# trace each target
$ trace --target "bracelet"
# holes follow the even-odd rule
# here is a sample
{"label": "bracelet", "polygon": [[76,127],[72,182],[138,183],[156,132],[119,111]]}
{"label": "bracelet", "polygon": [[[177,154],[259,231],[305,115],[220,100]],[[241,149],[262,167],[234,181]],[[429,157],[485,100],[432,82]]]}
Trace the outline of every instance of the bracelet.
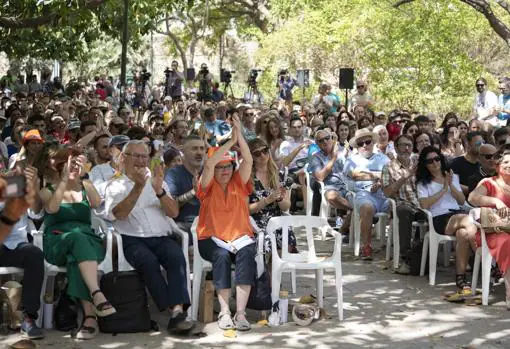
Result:
{"label": "bracelet", "polygon": [[156,192],[156,196],[159,200],[160,199],[166,195],[166,193],[165,189],[162,189],[162,193],[161,194],[157,194]]}
{"label": "bracelet", "polygon": [[0,213],[0,221],[4,224],[9,226],[13,226],[14,225],[18,222],[19,222],[19,218],[18,220],[11,220],[11,219],[7,217],[2,213],[1,215]]}

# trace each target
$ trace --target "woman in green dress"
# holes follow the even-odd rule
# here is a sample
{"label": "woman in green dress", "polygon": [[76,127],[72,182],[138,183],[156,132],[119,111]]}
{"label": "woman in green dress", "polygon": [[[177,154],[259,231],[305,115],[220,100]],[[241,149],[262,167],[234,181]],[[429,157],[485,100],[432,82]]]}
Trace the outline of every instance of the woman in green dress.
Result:
{"label": "woman in green dress", "polygon": [[90,339],[97,335],[98,329],[96,316],[107,316],[117,312],[107,300],[99,288],[97,276],[97,265],[104,259],[105,251],[100,237],[94,233],[91,224],[91,208],[99,207],[101,199],[93,185],[86,177],[84,169],[85,157],[72,149],[65,149],[49,150],[47,165],[44,170],[47,186],[41,190],[40,195],[44,205],[46,213],[44,220],[44,236],[43,243],[45,258],[49,263],[67,267],[68,285],[68,293],[72,298],[80,300],[84,311],[84,321],[77,334],[78,339]]}

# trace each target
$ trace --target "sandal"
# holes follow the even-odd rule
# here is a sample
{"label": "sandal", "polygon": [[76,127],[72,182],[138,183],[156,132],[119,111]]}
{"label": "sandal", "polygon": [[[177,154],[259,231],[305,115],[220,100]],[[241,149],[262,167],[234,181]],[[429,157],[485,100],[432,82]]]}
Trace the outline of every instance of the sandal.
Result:
{"label": "sandal", "polygon": [[224,311],[226,312],[220,312],[218,316],[218,321],[217,321],[219,329],[226,330],[232,329],[235,327],[231,317],[231,313],[228,311]]}
{"label": "sandal", "polygon": [[116,309],[113,306],[109,301],[106,301],[97,305],[95,304],[93,300],[94,296],[98,293],[102,293],[103,292],[99,289],[91,293],[92,301],[95,307],[95,311],[98,317],[105,317],[116,313]]}
{"label": "sandal", "polygon": [[251,329],[251,325],[250,324],[247,320],[246,317],[242,320],[240,320],[238,319],[238,315],[242,315],[246,316],[246,313],[244,312],[237,312],[235,315],[233,320],[235,325],[235,328],[240,331],[247,331]]}
{"label": "sandal", "polygon": [[[76,334],[76,339],[88,340],[96,337],[99,331],[98,330],[98,326],[96,317],[94,316],[89,315],[84,317],[83,322],[80,328]],[[85,321],[89,318],[93,319],[96,321],[96,325],[93,327],[84,325]]]}
{"label": "sandal", "polygon": [[471,287],[471,285],[466,279],[466,274],[456,274],[456,285],[459,289],[463,290],[472,288]]}

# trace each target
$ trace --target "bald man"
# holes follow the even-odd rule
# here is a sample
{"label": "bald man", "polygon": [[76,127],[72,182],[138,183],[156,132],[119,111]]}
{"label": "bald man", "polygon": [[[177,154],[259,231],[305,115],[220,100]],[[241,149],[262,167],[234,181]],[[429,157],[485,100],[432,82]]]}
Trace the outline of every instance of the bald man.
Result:
{"label": "bald man", "polygon": [[480,165],[478,171],[469,177],[467,182],[468,186],[469,193],[474,190],[480,181],[484,178],[490,177],[496,175],[496,162],[493,155],[497,152],[497,148],[490,144],[483,144],[479,149],[478,161]]}

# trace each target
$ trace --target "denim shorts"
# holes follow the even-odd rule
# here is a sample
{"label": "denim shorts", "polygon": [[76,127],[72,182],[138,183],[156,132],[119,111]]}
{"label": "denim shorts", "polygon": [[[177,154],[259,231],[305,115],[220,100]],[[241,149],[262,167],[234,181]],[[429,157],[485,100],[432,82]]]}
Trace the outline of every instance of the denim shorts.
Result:
{"label": "denim shorts", "polygon": [[373,193],[366,191],[358,191],[356,194],[355,205],[359,212],[361,206],[365,204],[370,204],[374,208],[376,213],[386,213],[389,209],[389,202],[387,198],[380,192]]}

